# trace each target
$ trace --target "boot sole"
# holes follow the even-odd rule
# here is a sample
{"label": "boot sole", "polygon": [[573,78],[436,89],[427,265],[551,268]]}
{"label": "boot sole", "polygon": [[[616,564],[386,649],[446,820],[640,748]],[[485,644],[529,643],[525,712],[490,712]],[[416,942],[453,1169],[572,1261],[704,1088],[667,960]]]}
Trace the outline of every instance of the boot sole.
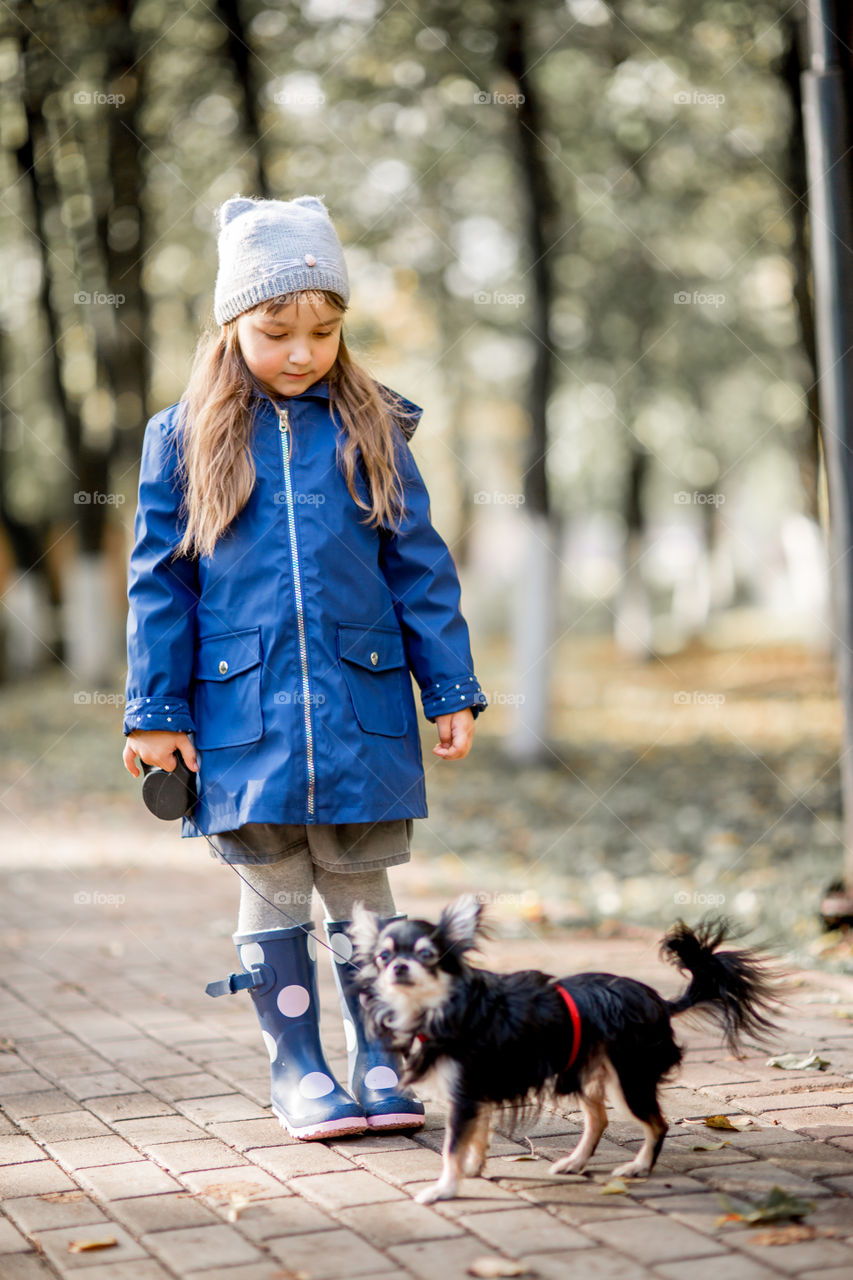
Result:
{"label": "boot sole", "polygon": [[412,1129],[423,1128],[425,1121],[425,1116],[420,1114],[406,1113],[390,1113],[385,1115],[367,1116],[367,1123],[368,1129],[373,1130],[398,1129]]}
{"label": "boot sole", "polygon": [[294,1138],[306,1141],[365,1133],[368,1127],[366,1119],[358,1117],[347,1117],[318,1123],[313,1125],[296,1127],[289,1122],[284,1115],[273,1107],[273,1111],[283,1128]]}

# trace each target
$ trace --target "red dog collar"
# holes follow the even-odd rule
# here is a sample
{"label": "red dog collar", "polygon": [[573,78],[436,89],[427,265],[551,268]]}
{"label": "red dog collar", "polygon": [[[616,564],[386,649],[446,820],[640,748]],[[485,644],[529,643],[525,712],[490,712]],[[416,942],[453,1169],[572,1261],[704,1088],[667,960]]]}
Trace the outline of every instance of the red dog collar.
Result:
{"label": "red dog collar", "polygon": [[571,1054],[564,1070],[567,1070],[573,1066],[577,1058],[581,1042],[581,1019],[575,1001],[565,988],[557,984],[557,990],[563,999],[568,1009],[571,1018],[573,1035],[573,1040]]}

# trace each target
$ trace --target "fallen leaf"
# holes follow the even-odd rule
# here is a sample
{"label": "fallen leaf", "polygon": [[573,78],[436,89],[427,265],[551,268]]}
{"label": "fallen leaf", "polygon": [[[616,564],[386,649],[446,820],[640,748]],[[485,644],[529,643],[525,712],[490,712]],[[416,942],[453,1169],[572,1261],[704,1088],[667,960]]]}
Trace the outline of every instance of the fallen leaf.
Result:
{"label": "fallen leaf", "polygon": [[539,1159],[538,1155],[525,1153],[523,1154],[518,1154],[504,1157],[508,1162],[531,1161],[535,1161]]}
{"label": "fallen leaf", "polygon": [[706,1152],[717,1151],[723,1149],[731,1144],[727,1139],[717,1143],[702,1143],[696,1144],[691,1147],[692,1151]]}
{"label": "fallen leaf", "polygon": [[744,1221],[743,1215],[736,1212],[731,1212],[720,1216],[715,1221],[715,1226],[722,1226],[730,1222],[739,1222]]}
{"label": "fallen leaf", "polygon": [[815,1204],[792,1195],[779,1186],[773,1186],[763,1201],[757,1203],[746,1217],[748,1223],[783,1220],[787,1218],[801,1218],[814,1210]]}
{"label": "fallen leaf", "polygon": [[789,1052],[767,1059],[766,1065],[789,1070],[801,1070],[810,1069],[823,1070],[830,1065],[829,1061],[821,1058],[814,1049],[806,1053]]}
{"label": "fallen leaf", "polygon": [[705,1125],[713,1129],[720,1129],[730,1131],[742,1131],[750,1128],[757,1127],[754,1118],[743,1116],[728,1117],[724,1115],[717,1115],[719,1116],[707,1117],[704,1121]]}
{"label": "fallen leaf", "polygon": [[723,1115],[718,1115],[705,1118],[704,1122],[706,1126],[713,1129],[734,1130],[736,1127],[729,1118]]}
{"label": "fallen leaf", "polygon": [[80,1253],[108,1248],[117,1246],[119,1241],[114,1237],[105,1237],[98,1240],[73,1240],[68,1242],[67,1250],[72,1253]]}
{"label": "fallen leaf", "polygon": [[82,1190],[76,1189],[50,1192],[39,1194],[39,1199],[49,1203],[61,1204],[80,1201],[85,1198],[85,1194]]}
{"label": "fallen leaf", "polygon": [[522,1276],[528,1274],[528,1268],[523,1264],[515,1261],[492,1256],[483,1256],[472,1261],[465,1270],[468,1274],[488,1280],[492,1278]]}
{"label": "fallen leaf", "polygon": [[600,1194],[605,1195],[620,1194],[628,1192],[628,1185],[620,1178],[614,1178],[602,1186]]}

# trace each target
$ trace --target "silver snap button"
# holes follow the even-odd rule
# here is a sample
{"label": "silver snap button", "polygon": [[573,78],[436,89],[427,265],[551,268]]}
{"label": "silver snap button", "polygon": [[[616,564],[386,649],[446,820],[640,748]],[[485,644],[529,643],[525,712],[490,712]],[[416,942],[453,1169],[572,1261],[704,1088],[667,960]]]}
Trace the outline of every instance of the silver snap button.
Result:
{"label": "silver snap button", "polygon": [[229,663],[225,660],[220,660],[218,667],[220,674],[226,674],[229,668]]}
{"label": "silver snap button", "polygon": [[379,660],[379,656],[378,652],[374,651],[370,655],[370,660],[372,665],[376,666]]}

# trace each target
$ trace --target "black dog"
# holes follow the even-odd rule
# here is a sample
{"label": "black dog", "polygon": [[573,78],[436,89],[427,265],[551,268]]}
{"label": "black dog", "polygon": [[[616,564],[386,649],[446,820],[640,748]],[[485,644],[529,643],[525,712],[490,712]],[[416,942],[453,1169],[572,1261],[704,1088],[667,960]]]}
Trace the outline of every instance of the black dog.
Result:
{"label": "black dog", "polygon": [[350,930],[358,973],[355,979],[371,1033],[404,1056],[404,1083],[413,1084],[433,1072],[449,1104],[441,1178],[416,1197],[423,1203],[455,1197],[460,1177],[480,1174],[487,1155],[493,1107],[507,1104],[528,1113],[548,1095],[578,1095],[584,1117],[584,1130],[575,1151],[551,1165],[551,1173],[579,1173],[593,1153],[607,1125],[605,1091],[624,1102],[643,1127],[645,1139],[637,1157],[613,1171],[617,1176],[646,1177],[655,1165],[668,1126],[660,1111],[657,1086],[679,1063],[683,1053],[673,1038],[671,1018],[692,1010],[717,1022],[734,1052],[745,1033],[764,1039],[771,1031],[772,979],[762,959],[747,951],[718,949],[728,936],[725,922],[708,922],[693,930],[681,921],[662,939],[661,954],[692,977],[686,991],[675,1000],[666,1000],[645,983],[605,973],[585,973],[561,979],[533,970],[499,974],[470,966],[465,957],[482,931],[482,906],[468,894],[443,911],[437,924],[403,918],[380,929],[376,916],[357,905]]}

